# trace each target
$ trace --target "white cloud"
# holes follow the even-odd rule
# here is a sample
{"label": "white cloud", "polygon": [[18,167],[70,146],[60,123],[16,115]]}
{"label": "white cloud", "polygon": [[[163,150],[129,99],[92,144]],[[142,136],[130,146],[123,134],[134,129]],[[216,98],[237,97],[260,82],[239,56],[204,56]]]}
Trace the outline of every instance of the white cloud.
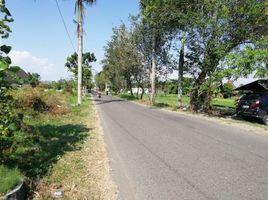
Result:
{"label": "white cloud", "polygon": [[10,57],[12,61],[12,65],[16,66],[20,66],[21,68],[27,72],[36,73],[40,74],[42,80],[56,80],[60,78],[60,75],[64,74],[64,76],[66,76],[66,72],[65,71],[59,72],[61,71],[57,71],[55,64],[50,63],[48,59],[46,58],[40,58],[33,55],[30,52],[26,51],[19,51],[13,50],[9,53],[9,57]]}

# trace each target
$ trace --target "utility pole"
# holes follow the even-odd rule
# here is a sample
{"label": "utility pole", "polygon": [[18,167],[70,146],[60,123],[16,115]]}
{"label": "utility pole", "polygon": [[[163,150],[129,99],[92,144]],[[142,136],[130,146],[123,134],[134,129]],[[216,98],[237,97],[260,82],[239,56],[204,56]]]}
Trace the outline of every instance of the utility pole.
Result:
{"label": "utility pole", "polygon": [[83,16],[82,9],[83,4],[82,0],[78,0],[77,7],[78,5],[78,21],[77,19],[78,27],[78,62],[78,95],[77,104],[80,105],[81,105],[82,99],[82,61],[83,43],[83,35],[82,18],[82,14]]}

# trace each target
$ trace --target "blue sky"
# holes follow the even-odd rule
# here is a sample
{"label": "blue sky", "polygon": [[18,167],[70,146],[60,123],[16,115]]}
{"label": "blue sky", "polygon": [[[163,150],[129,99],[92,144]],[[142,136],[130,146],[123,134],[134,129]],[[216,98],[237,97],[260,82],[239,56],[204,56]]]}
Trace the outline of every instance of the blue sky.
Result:
{"label": "blue sky", "polygon": [[[12,51],[10,54],[14,65],[19,65],[25,70],[31,72],[38,72],[41,76],[42,80],[57,80],[61,78],[68,78],[71,74],[67,72],[64,66],[67,56],[73,53],[73,49],[66,33],[56,6],[55,0],[7,0],[7,5],[15,21],[9,25],[13,31],[8,39],[1,42],[12,46]],[[100,61],[102,60],[104,52],[104,47],[109,40],[112,34],[112,28],[119,25],[121,22],[128,23],[128,18],[130,14],[136,15],[139,11],[139,0],[118,0],[114,1],[108,0],[98,0],[96,4],[92,7],[87,6],[86,11],[86,15],[84,27],[85,31],[84,42],[84,52],[91,51],[97,56],[97,62],[93,64],[93,68],[100,72],[101,68]],[[77,18],[74,10],[75,0],[58,0],[60,7],[73,43],[76,49],[76,27],[72,20]]]}

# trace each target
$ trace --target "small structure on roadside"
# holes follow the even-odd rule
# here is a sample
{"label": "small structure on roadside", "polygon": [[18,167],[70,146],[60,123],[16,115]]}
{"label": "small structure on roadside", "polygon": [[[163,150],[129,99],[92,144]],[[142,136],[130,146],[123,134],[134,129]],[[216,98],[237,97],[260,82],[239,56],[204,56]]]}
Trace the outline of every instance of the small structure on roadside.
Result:
{"label": "small structure on roadside", "polygon": [[13,86],[17,87],[18,86],[25,85],[25,83],[29,76],[29,74],[27,74],[24,70],[20,68],[18,72],[13,74],[11,73],[7,74],[5,78],[4,79],[5,81]]}
{"label": "small structure on roadside", "polygon": [[261,80],[254,81],[252,82],[237,88],[235,90],[239,91],[244,90],[244,91],[261,92],[268,92],[268,79],[259,79]]}

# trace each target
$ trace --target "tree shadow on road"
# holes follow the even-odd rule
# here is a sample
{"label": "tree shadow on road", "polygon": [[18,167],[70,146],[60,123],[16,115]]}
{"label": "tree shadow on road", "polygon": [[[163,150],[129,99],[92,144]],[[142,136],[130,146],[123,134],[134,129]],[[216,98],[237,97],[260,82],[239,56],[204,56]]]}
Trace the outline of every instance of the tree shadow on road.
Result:
{"label": "tree shadow on road", "polygon": [[125,102],[125,100],[121,99],[111,99],[113,100],[109,99],[111,100],[106,99],[108,100],[102,99],[93,99],[93,101],[94,101],[96,105],[107,104],[108,103],[121,102]]}
{"label": "tree shadow on road", "polygon": [[158,108],[160,108],[173,107],[169,105],[170,104],[164,103],[155,103],[154,106]]}

